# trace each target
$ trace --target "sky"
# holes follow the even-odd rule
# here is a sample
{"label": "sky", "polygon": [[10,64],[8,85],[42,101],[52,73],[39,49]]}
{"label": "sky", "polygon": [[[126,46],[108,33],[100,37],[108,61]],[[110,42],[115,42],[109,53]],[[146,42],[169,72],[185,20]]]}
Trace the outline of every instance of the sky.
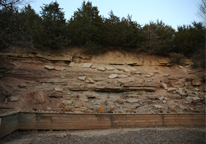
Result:
{"label": "sky", "polygon": [[[162,21],[166,24],[172,26],[176,31],[178,26],[182,26],[183,24],[188,25],[192,23],[194,21],[199,22],[203,22],[203,21],[198,15],[198,6],[201,2],[201,0],[89,0],[91,2],[93,6],[97,6],[100,13],[100,15],[104,16],[105,18],[109,17],[108,13],[112,10],[114,14],[115,15],[121,18],[123,17],[127,17],[128,14],[132,16],[132,20],[137,22],[142,25],[148,24],[151,21],[156,22],[157,19]],[[76,9],[81,7],[83,0],[56,0],[65,13],[65,18],[68,20],[72,17],[74,13],[74,12],[78,10]],[[32,0],[30,3],[31,7],[38,13],[40,13],[41,9],[40,7],[44,4],[48,4],[52,2],[52,0]],[[87,2],[88,0],[85,0]]]}

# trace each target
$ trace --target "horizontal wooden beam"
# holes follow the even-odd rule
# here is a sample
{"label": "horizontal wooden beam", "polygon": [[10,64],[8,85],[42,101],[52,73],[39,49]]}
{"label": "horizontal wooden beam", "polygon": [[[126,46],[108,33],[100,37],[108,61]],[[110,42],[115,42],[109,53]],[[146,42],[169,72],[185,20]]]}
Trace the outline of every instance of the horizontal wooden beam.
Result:
{"label": "horizontal wooden beam", "polygon": [[55,113],[33,113],[21,112],[19,119],[19,129],[48,129],[55,130],[82,129],[80,130],[89,129],[100,129],[117,128],[122,127],[120,128],[141,127],[171,127],[175,126],[192,127],[205,127],[205,114],[87,114]]}
{"label": "horizontal wooden beam", "polygon": [[205,127],[205,114],[87,114],[65,113],[49,113],[19,112],[15,112],[17,113],[12,113],[4,115],[0,115],[0,138],[18,129],[25,130],[78,130],[97,129],[122,128],[133,128],[140,127],[144,128],[155,127],[172,127],[176,126],[187,127]]}

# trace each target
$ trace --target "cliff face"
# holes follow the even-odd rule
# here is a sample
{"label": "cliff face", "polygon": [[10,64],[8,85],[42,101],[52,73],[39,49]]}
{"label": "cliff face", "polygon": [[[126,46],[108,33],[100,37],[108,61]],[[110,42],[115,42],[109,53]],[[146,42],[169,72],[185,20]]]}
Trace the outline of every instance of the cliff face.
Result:
{"label": "cliff face", "polygon": [[168,57],[153,56],[142,53],[137,54],[117,52],[108,52],[99,56],[84,55],[75,49],[62,54],[56,55],[47,55],[40,53],[1,53],[0,82],[0,113],[17,110],[22,111],[40,111],[61,112],[84,113],[173,113],[205,113],[205,73],[204,69],[191,69],[191,64],[189,59],[184,66],[172,65]]}

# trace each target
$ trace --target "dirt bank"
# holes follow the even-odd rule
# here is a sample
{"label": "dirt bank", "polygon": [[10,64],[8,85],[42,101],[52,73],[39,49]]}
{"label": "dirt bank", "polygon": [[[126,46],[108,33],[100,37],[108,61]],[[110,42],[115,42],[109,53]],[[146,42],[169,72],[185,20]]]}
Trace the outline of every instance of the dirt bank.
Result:
{"label": "dirt bank", "polygon": [[191,63],[188,59],[184,66],[176,65],[172,65],[168,57],[146,55],[145,53],[134,54],[119,52],[109,52],[101,55],[95,56],[81,54],[78,50],[71,50],[64,53],[55,55],[35,52],[12,52],[2,53],[1,59],[0,76],[0,113],[4,113],[10,111],[39,111],[43,112],[47,111],[58,112],[85,113],[144,113],[148,114],[161,113],[205,113],[205,69],[191,69]]}

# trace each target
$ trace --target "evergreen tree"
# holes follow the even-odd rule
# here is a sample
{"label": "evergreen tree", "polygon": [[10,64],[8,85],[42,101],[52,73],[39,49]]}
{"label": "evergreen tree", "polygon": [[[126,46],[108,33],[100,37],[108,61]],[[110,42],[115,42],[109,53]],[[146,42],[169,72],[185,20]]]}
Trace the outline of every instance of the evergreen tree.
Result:
{"label": "evergreen tree", "polygon": [[111,10],[109,13],[109,18],[105,20],[105,32],[104,34],[106,38],[106,41],[107,45],[112,46],[120,46],[121,41],[120,38],[121,29],[120,24],[120,18],[114,15],[113,11]]}
{"label": "evergreen tree", "polygon": [[28,5],[26,6],[22,9],[20,14],[19,15],[19,16],[23,22],[22,25],[22,29],[24,32],[22,35],[23,38],[25,42],[26,45],[27,43],[27,47],[34,47],[36,46],[35,43],[38,43],[39,35],[40,30],[42,26],[41,25],[41,19],[38,14],[36,14],[35,10],[30,7],[32,6]]}
{"label": "evergreen tree", "polygon": [[24,45],[25,47],[25,42],[22,36],[22,35],[24,32],[22,29],[23,20],[19,17],[18,4],[23,3],[23,0],[1,0],[0,3],[0,47],[1,49],[7,47],[11,45]]}
{"label": "evergreen tree", "polygon": [[18,33],[18,30],[17,25],[19,25],[17,19],[18,11],[16,6],[12,3],[10,3],[6,1],[1,1],[0,6],[0,24],[1,22],[0,29],[0,44],[2,48],[11,44],[13,44],[17,42],[17,38],[16,37]]}
{"label": "evergreen tree", "polygon": [[127,19],[125,19],[123,18],[121,22],[121,25],[123,22],[124,27],[122,29],[122,46],[132,48],[137,48],[137,47],[139,43],[140,38],[139,35],[141,30],[141,26],[137,23],[138,22],[132,21],[132,16],[128,15]]}
{"label": "evergreen tree", "polygon": [[143,27],[142,31],[142,35],[143,39],[141,43],[141,47],[148,51],[148,53],[153,54],[157,54],[164,55],[166,54],[173,49],[173,42],[175,30],[171,27],[167,25],[165,25],[162,21],[158,21],[158,19],[156,23],[152,22],[149,23],[151,24],[147,24]]}
{"label": "evergreen tree", "polygon": [[107,39],[107,44],[110,46],[117,47],[121,47],[136,48],[138,44],[139,39],[139,35],[141,28],[141,27],[137,22],[133,21],[132,22],[132,18],[129,14],[127,18],[127,19],[123,17],[120,21],[120,18],[114,15],[113,11],[110,11],[109,16],[109,18],[105,20],[105,32],[104,34]]}
{"label": "evergreen tree", "polygon": [[91,2],[87,2],[87,3],[84,1],[81,7],[75,12],[74,11],[74,16],[69,20],[68,29],[68,37],[70,37],[72,44],[77,45],[86,45],[90,44],[99,45],[103,44],[102,40],[103,22],[103,21],[100,15],[97,7],[93,7]]}
{"label": "evergreen tree", "polygon": [[184,26],[186,25],[180,26],[179,25],[178,30],[175,34],[175,41],[174,39],[175,46],[174,51],[177,52],[181,53],[187,56],[191,56],[192,55],[200,48],[204,47],[205,43],[205,27],[200,23],[193,22],[192,25]]}
{"label": "evergreen tree", "polygon": [[41,14],[42,22],[42,30],[40,36],[39,42],[42,47],[49,47],[53,49],[55,49],[59,48],[63,46],[67,46],[69,43],[68,39],[66,37],[66,21],[64,17],[64,13],[62,10],[62,8],[59,8],[59,4],[57,2],[53,2],[48,5],[46,3],[42,8]]}

